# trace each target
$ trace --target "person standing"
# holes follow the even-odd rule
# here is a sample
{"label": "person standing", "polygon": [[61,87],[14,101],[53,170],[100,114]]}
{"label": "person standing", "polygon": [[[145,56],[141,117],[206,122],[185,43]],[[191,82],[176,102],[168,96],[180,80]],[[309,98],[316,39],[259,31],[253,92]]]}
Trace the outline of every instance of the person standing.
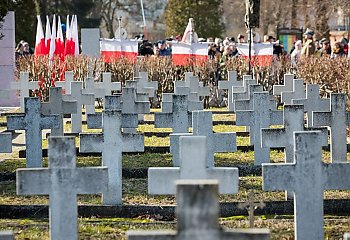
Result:
{"label": "person standing", "polygon": [[307,57],[311,56],[315,53],[316,49],[315,44],[313,40],[313,38],[314,32],[308,28],[307,29],[305,33],[304,32],[305,40],[306,40],[303,47],[301,51],[301,57]]}

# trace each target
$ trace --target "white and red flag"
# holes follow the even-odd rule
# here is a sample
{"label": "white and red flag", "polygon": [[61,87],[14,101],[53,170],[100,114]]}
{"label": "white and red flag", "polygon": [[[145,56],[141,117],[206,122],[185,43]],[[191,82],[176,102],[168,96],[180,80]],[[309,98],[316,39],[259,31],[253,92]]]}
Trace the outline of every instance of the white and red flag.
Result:
{"label": "white and red flag", "polygon": [[78,29],[77,17],[75,14],[73,17],[71,28],[71,38],[73,42],[72,49],[73,55],[77,56],[78,54],[79,56],[79,46]]}
{"label": "white and red flag", "polygon": [[43,31],[43,29],[41,19],[39,15],[37,17],[37,27],[36,34],[35,49],[34,54],[35,56],[44,55],[46,54],[45,37]]}
{"label": "white and red flag", "polygon": [[64,40],[62,30],[61,21],[60,16],[58,16],[58,20],[57,33],[56,40],[55,45],[56,43],[55,50],[54,54],[59,57],[63,62],[64,58]]}
{"label": "white and red flag", "polygon": [[73,55],[72,50],[71,52],[72,48],[72,43],[71,34],[72,36],[71,32],[71,28],[70,24],[69,15],[67,15],[66,30],[66,38],[64,50],[64,56],[71,55]]}
{"label": "white and red flag", "polygon": [[[252,45],[252,50],[251,54],[252,58],[252,65],[255,66],[265,67],[266,66],[271,66],[273,58],[273,45],[270,43],[255,43],[253,44]],[[250,57],[249,56],[249,44],[240,44],[236,46],[238,51],[240,55],[246,58]]]}
{"label": "white and red flag", "polygon": [[101,56],[104,60],[106,62],[110,62],[119,58],[124,57],[128,59],[132,62],[136,60],[138,53],[138,43],[139,42],[130,40],[110,39],[102,39],[100,42],[100,46]]}
{"label": "white and red flag", "polygon": [[51,37],[49,52],[49,59],[52,60],[55,52],[56,44],[55,45],[56,41],[56,17],[54,14],[53,19],[53,21]]}
{"label": "white and red flag", "polygon": [[172,46],[172,56],[173,64],[178,66],[195,65],[199,66],[200,65],[208,60],[208,46],[207,44],[197,43],[193,43],[189,44],[185,43],[179,43],[181,42],[177,43],[173,43]]}
{"label": "white and red flag", "polygon": [[194,22],[193,18],[190,18],[181,41],[184,43],[198,43],[198,36],[196,32],[194,30]]}
{"label": "white and red flag", "polygon": [[46,48],[45,50],[45,54],[48,54],[49,52],[50,46],[51,36],[51,32],[50,21],[48,16],[46,16],[46,22],[45,37],[45,44]]}

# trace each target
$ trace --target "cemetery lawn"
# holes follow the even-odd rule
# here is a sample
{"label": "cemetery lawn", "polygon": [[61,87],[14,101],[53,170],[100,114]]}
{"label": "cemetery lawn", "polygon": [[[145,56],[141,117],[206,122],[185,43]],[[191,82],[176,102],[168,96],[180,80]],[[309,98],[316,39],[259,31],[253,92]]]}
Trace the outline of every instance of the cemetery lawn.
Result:
{"label": "cemetery lawn", "polygon": [[[129,230],[162,230],[167,229],[176,230],[176,221],[162,221],[160,216],[153,216],[147,215],[136,218],[79,218],[79,239],[126,239],[125,232]],[[11,229],[15,232],[16,239],[21,239],[42,240],[49,239],[49,226],[48,219],[0,219],[0,230]],[[293,239],[294,234],[293,225],[293,216],[277,216],[279,215],[268,216],[264,216],[256,217],[255,226],[261,228],[269,228],[271,232],[271,240],[289,239]],[[325,239],[341,239],[343,232],[349,231],[350,222],[350,218],[346,218],[337,216],[325,216]],[[225,228],[248,228],[248,220],[246,216],[235,216],[233,217],[219,219],[221,225]]]}

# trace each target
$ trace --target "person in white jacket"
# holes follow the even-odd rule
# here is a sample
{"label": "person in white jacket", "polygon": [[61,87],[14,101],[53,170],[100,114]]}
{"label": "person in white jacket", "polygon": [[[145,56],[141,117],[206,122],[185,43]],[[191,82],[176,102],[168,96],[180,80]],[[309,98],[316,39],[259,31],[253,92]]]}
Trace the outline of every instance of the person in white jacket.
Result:
{"label": "person in white jacket", "polygon": [[296,66],[300,59],[301,55],[302,48],[303,46],[302,47],[302,42],[303,41],[299,40],[295,42],[295,48],[291,55],[291,61],[293,68],[296,68]]}

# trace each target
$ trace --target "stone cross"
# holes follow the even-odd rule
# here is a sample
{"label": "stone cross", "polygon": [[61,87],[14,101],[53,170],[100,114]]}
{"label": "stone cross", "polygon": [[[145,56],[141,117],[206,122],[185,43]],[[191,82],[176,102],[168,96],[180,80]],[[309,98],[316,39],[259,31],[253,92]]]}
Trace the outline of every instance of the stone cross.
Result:
{"label": "stone cross", "polygon": [[224,230],[223,231],[218,222],[219,212],[220,210],[218,198],[218,181],[214,180],[183,180],[181,181],[177,181],[176,197],[177,205],[176,209],[177,225],[177,231],[166,231],[162,232],[154,231],[128,231],[126,234],[128,239],[131,240],[162,239],[171,240],[192,240],[196,239],[207,240],[217,240],[240,239],[263,240],[269,239],[269,230],[267,229]]}
{"label": "stone cross", "polygon": [[330,107],[330,111],[326,112],[313,112],[313,126],[326,126],[330,128],[331,155],[331,162],[347,162],[347,138],[346,129],[349,124],[350,126],[350,113],[346,111],[346,94],[336,94],[332,93],[331,96]]}
{"label": "stone cross", "polygon": [[77,113],[77,101],[64,101],[63,99],[62,92],[62,88],[60,87],[50,87],[49,92],[49,102],[43,103],[41,105],[41,113],[44,115],[49,115],[54,114],[58,116],[59,120],[57,123],[58,127],[57,129],[52,129],[51,132],[51,136],[62,136],[64,135],[64,131],[63,124],[64,114],[68,114]]}
{"label": "stone cross", "polygon": [[112,82],[112,77],[111,72],[103,72],[102,75],[102,84],[100,83],[98,83],[98,87],[100,87],[104,89],[105,91],[105,96],[109,95],[113,92],[111,91],[121,91],[121,82]]}
{"label": "stone cross", "polygon": [[76,81],[71,83],[71,94],[66,95],[62,98],[66,101],[76,101],[77,103],[77,111],[71,115],[72,122],[71,128],[71,132],[74,133],[80,133],[82,130],[82,105],[93,105],[95,100],[93,94],[84,94],[83,91],[82,86],[82,82],[80,82]]}
{"label": "stone cross", "polygon": [[330,99],[320,98],[320,92],[319,94],[320,86],[317,84],[307,84],[306,87],[306,98],[304,99],[294,99],[292,100],[292,104],[300,104],[304,106],[304,110],[307,114],[307,121],[308,127],[312,127],[312,112],[314,111],[323,112],[330,111]]}
{"label": "stone cross", "polygon": [[252,110],[253,108],[253,99],[254,93],[263,91],[263,87],[261,85],[257,84],[253,84],[248,86],[248,94],[247,99],[234,100],[234,106],[235,112],[238,110]]}
{"label": "stone cross", "polygon": [[245,111],[236,111],[236,126],[250,126],[250,135],[253,135],[251,145],[254,145],[254,164],[258,165],[269,162],[270,154],[269,148],[263,147],[261,145],[261,128],[268,128],[272,125],[283,125],[283,111],[272,110],[267,107],[270,101],[270,97],[268,92],[263,92],[259,93],[254,93],[253,100],[253,110]]}
{"label": "stone cross", "polygon": [[16,172],[17,195],[49,195],[49,201],[50,239],[54,240],[73,239],[78,239],[78,226],[77,217],[78,213],[77,204],[77,194],[95,194],[103,192],[108,183],[107,181],[108,173],[106,167],[96,167],[76,168],[76,156],[75,141],[74,137],[49,137],[49,150],[48,154],[49,160],[49,168],[21,169],[20,167]]}
{"label": "stone cross", "polygon": [[233,103],[232,94],[233,87],[242,87],[243,85],[243,81],[239,81],[237,77],[237,72],[235,71],[228,71],[228,79],[224,81],[218,81],[218,89],[225,90],[229,91],[228,92],[227,94],[228,96],[228,100],[227,98],[228,104],[228,109],[234,109],[234,107],[230,105],[234,104]]}
{"label": "stone cross", "polygon": [[20,72],[20,78],[18,82],[12,82],[11,85],[11,89],[15,90],[19,90],[20,94],[20,104],[22,112],[25,110],[24,98],[29,97],[29,91],[32,90],[37,89],[38,87],[38,82],[36,81],[29,81],[29,72]]}
{"label": "stone cross", "polygon": [[41,104],[39,98],[24,98],[25,106],[25,113],[18,115],[11,115],[7,116],[7,130],[25,130],[26,148],[26,167],[31,168],[38,167],[42,167],[42,129],[54,129],[58,128],[59,117],[56,115],[47,115],[45,116],[40,114]]}
{"label": "stone cross", "polygon": [[[121,130],[122,126],[122,114],[120,110],[104,110],[102,114],[103,133],[91,134],[80,134],[80,152],[87,152],[91,153],[102,152],[102,165],[108,167],[108,188],[103,192],[102,199],[104,205],[118,205],[122,204],[122,152],[144,152],[144,136],[140,134],[134,134],[130,133],[126,134],[122,134]],[[110,101],[118,102],[118,97],[116,96],[106,96],[106,102],[112,102]],[[136,117],[136,126],[129,122],[124,121],[124,127],[137,127],[138,122]],[[99,124],[97,122],[96,127],[100,128]],[[107,109],[111,109],[112,107],[107,106]]]}
{"label": "stone cross", "polygon": [[172,111],[172,105],[173,97],[172,99],[173,93],[162,93],[161,111],[163,113],[171,113]]}
{"label": "stone cross", "polygon": [[249,97],[249,86],[252,85],[257,85],[256,80],[250,79],[246,80],[243,80],[244,84],[244,90],[242,91],[234,91],[232,94],[232,100],[235,101],[235,100],[248,99]]}
{"label": "stone cross", "polygon": [[[147,100],[141,100],[141,102],[138,98],[139,94],[137,94],[137,92],[136,88],[132,87],[123,87],[122,94],[122,102],[123,100],[122,111],[123,113],[127,113],[136,114],[134,113],[141,114],[145,114],[150,113],[150,103],[147,96]],[[131,82],[133,81],[128,81]]]}
{"label": "stone cross", "polygon": [[306,96],[304,82],[305,81],[301,80],[294,79],[293,86],[293,90],[291,91],[282,92],[281,95],[281,102],[283,102],[285,104],[292,104],[292,100],[295,99],[302,99],[306,98]]}
{"label": "stone cross", "polygon": [[255,201],[254,196],[254,192],[249,192],[248,195],[248,201],[244,203],[240,203],[238,204],[238,208],[242,209],[246,209],[248,211],[249,219],[249,226],[250,228],[254,228],[254,221],[255,219],[254,212],[257,208],[261,208],[261,209],[265,207],[265,205],[262,201],[256,202]]}
{"label": "stone cross", "polygon": [[308,132],[294,132],[295,150],[294,161],[291,163],[279,164],[262,164],[263,191],[280,191],[285,190],[294,192],[294,211],[295,239],[301,240],[304,239],[324,239],[324,231],[323,226],[324,222],[323,215],[324,208],[323,203],[324,199],[323,194],[323,190],[350,190],[350,184],[349,178],[350,174],[350,164],[346,163],[338,163],[326,164],[322,162],[322,153],[323,137],[319,131],[312,131]]}
{"label": "stone cross", "polygon": [[4,133],[0,133],[0,153],[11,153],[12,151],[12,134],[8,132]]}
{"label": "stone cross", "polygon": [[282,85],[274,85],[273,88],[273,95],[281,95],[282,92],[291,91],[293,91],[294,75],[292,74],[285,74],[284,77],[284,84]]}
{"label": "stone cross", "polygon": [[245,92],[247,91],[250,84],[258,84],[258,83],[255,78],[254,80],[253,77],[250,75],[243,75],[243,82],[242,80],[243,84],[242,86],[233,86],[233,88],[232,92],[235,93]]}
{"label": "stone cross", "polygon": [[75,81],[74,80],[74,72],[72,71],[66,71],[65,74],[65,81],[57,81],[53,84],[57,87],[61,87],[65,94],[71,94],[71,82]]}
{"label": "stone cross", "polygon": [[138,77],[134,77],[134,81],[135,79],[137,82],[137,92],[140,93],[147,93],[151,99],[152,98],[155,96],[155,93],[158,89],[158,82],[156,81],[149,81],[148,78],[148,73],[146,72],[139,72],[138,75]]}
{"label": "stone cross", "polygon": [[207,147],[208,145],[206,136],[181,136],[179,140],[180,144],[180,167],[168,167],[166,168],[152,167],[148,169],[148,193],[152,195],[175,194],[176,187],[175,184],[175,180],[184,179],[219,179],[219,192],[222,194],[235,194],[238,190],[238,169],[230,167],[207,167],[207,158],[208,160]]}
{"label": "stone cross", "polygon": [[[212,112],[208,111],[192,111],[192,122],[193,130],[191,134],[185,134],[188,136],[207,136],[207,167],[214,167],[214,152],[233,152],[237,151],[236,138],[236,133],[233,132],[229,133],[213,133],[212,126]],[[179,138],[182,136],[186,136],[183,134],[180,133],[176,134],[170,134],[170,151],[173,156],[173,164],[176,168],[180,166],[179,149]]]}
{"label": "stone cross", "polygon": [[3,240],[14,240],[14,236],[13,231],[7,230],[9,231],[0,231],[0,239]]}
{"label": "stone cross", "polygon": [[173,133],[187,133],[189,128],[190,126],[191,128],[191,114],[188,110],[188,96],[186,95],[173,95],[172,108],[173,111],[170,113],[157,113],[157,112],[154,114],[155,118],[155,127],[158,128],[171,128],[173,129]]}

